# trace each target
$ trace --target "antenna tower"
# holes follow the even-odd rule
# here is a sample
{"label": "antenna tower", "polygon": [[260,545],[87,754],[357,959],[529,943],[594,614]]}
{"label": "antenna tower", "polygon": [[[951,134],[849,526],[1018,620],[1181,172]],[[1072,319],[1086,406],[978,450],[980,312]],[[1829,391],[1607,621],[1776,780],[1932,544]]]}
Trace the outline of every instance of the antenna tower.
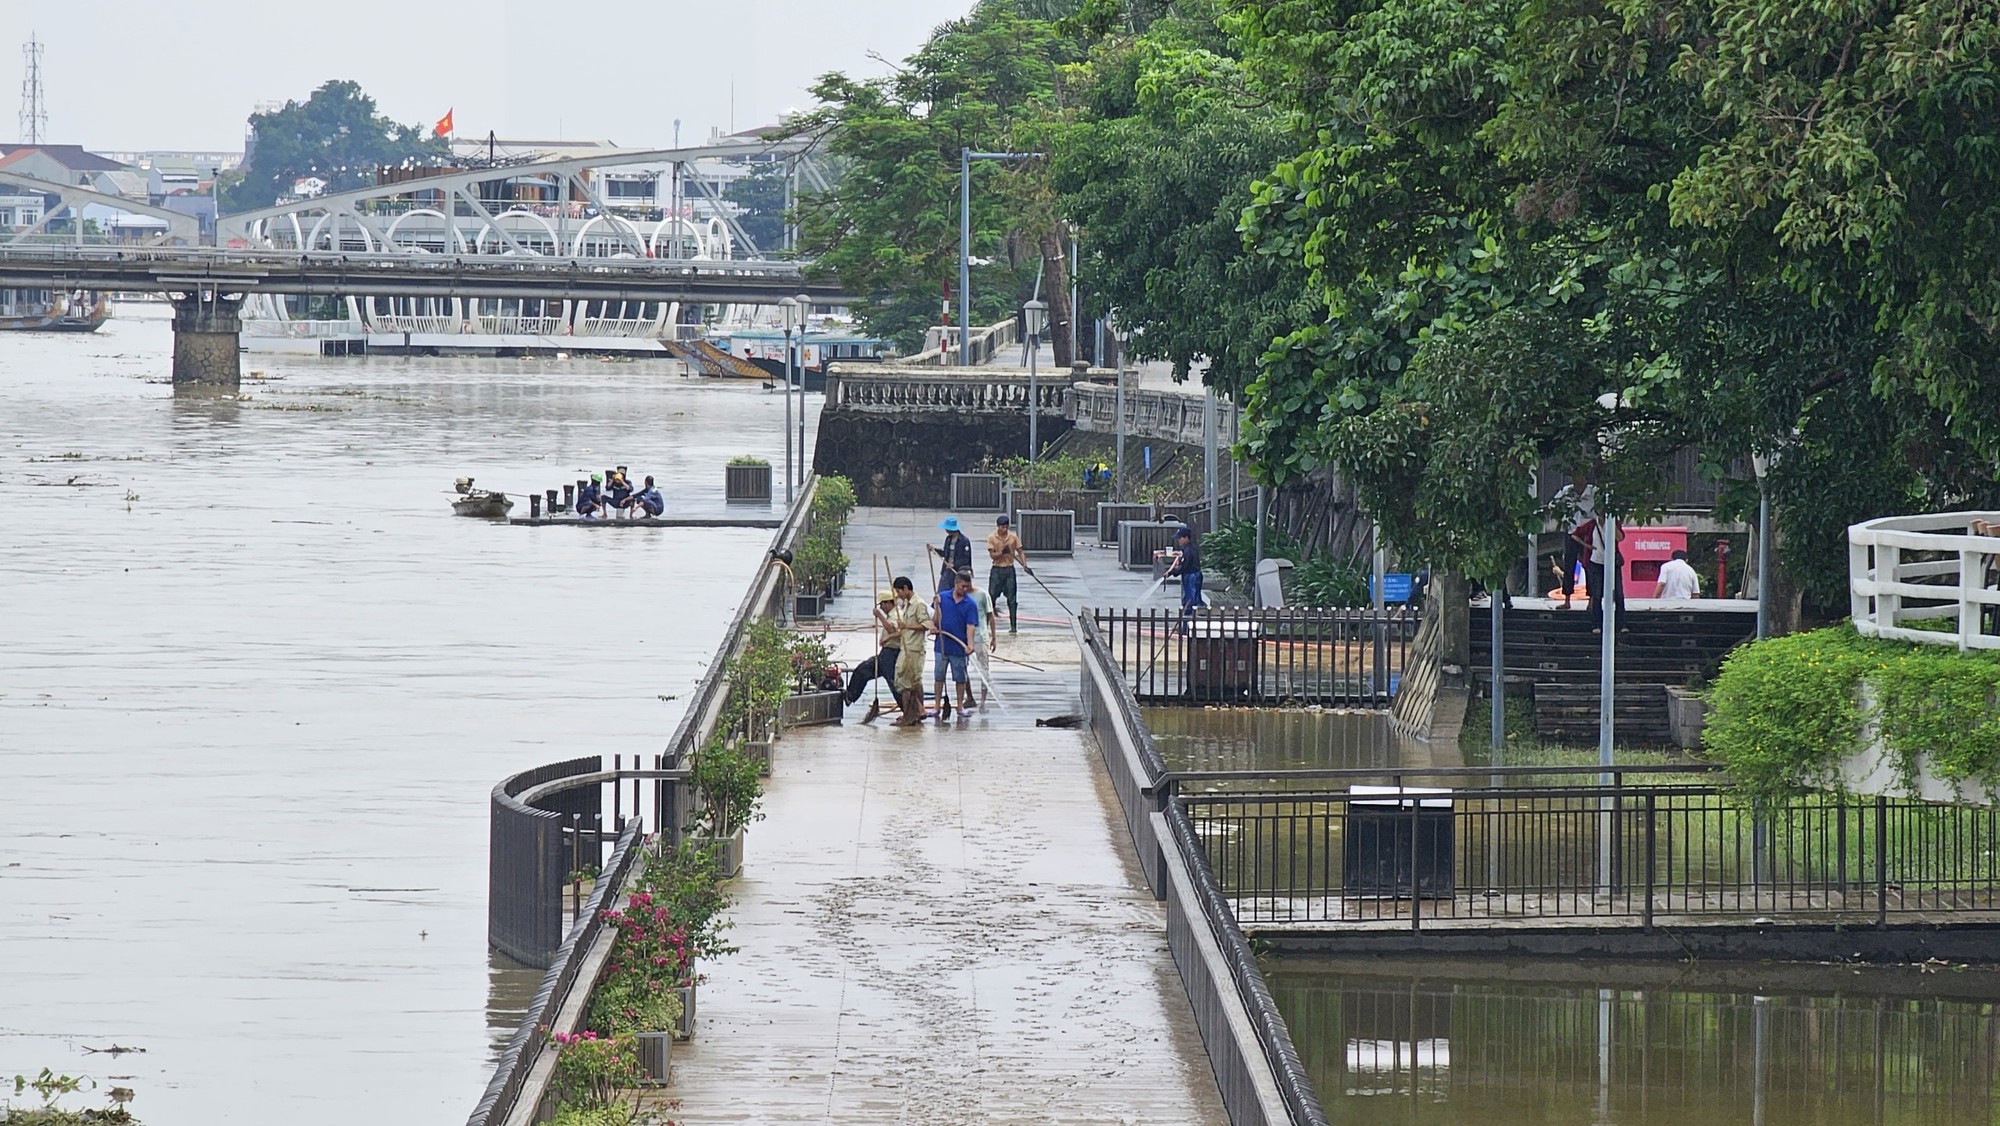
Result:
{"label": "antenna tower", "polygon": [[25,76],[22,85],[22,101],[19,116],[19,125],[22,143],[31,145],[42,144],[48,131],[48,118],[43,85],[41,63],[43,47],[31,32],[31,38],[23,47]]}

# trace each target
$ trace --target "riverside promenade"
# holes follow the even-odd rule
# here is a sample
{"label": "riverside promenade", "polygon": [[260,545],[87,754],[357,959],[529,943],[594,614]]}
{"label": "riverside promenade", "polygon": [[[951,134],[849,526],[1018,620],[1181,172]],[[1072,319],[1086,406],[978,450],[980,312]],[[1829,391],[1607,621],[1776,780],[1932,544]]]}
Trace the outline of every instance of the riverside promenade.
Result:
{"label": "riverside promenade", "polygon": [[[1068,620],[1051,596],[1024,575],[1021,633],[1001,636],[999,655],[1035,668],[994,661],[991,706],[913,730],[860,722],[865,699],[842,726],[794,729],[777,743],[761,820],[748,835],[745,874],[731,884],[734,955],[704,964],[693,1041],[674,1047],[674,1083],[648,1099],[682,1123],[1223,1123],[1227,1120],[1167,945],[1165,908],[1148,893],[1096,748],[1086,731],[1036,727],[1034,719],[1077,712],[1078,659]],[[941,513],[863,507],[848,525],[849,583],[825,622],[844,665],[870,653],[871,552],[925,589],[932,579],[922,545],[939,540]],[[1071,607],[1134,603],[1151,578],[1117,571],[1110,552],[1079,544],[1079,557],[1036,561],[1038,575]],[[986,566],[981,542],[992,517],[962,513],[983,585]]]}

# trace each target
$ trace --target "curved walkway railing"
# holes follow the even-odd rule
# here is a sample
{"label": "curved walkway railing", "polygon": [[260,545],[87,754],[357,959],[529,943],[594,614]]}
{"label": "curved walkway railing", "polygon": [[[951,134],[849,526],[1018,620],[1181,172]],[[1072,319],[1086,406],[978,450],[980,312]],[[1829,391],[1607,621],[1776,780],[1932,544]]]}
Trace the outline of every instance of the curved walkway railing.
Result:
{"label": "curved walkway railing", "polygon": [[[617,842],[574,926],[547,960],[545,980],[502,1054],[468,1126],[524,1126],[537,1121],[553,1072],[555,1055],[541,1031],[573,1033],[580,1029],[589,998],[608,960],[614,934],[601,926],[601,913],[616,902],[648,849],[640,787],[651,781],[655,848],[662,837],[675,843],[693,802],[684,767],[693,750],[713,735],[726,701],[728,660],[740,650],[749,620],[782,616],[790,586],[786,570],[774,564],[761,567],[724,634],[665,753],[655,759],[658,769],[603,769],[602,757],[585,757],[543,767],[503,780],[493,791],[494,852],[488,937],[495,948],[518,958],[504,943],[538,942],[551,924],[561,927],[561,886],[575,869],[571,857],[581,855],[587,838],[595,845],[606,785],[614,796],[613,818],[621,814],[624,785],[632,783],[634,817],[620,824]],[[812,501],[819,481],[814,476],[798,496],[774,538],[771,553],[792,550],[810,529]],[[497,905],[502,898],[511,901],[504,914]]]}
{"label": "curved walkway railing", "polygon": [[1140,716],[1137,700],[1105,643],[1097,622],[1087,611],[1074,622],[1082,660],[1080,695],[1086,720],[1096,737],[1153,894],[1167,903],[1168,940],[1232,1126],[1325,1126],[1328,1120],[1243,933],[1238,925],[1184,809],[1173,795],[1167,768]]}
{"label": "curved walkway railing", "polygon": [[[1851,619],[1858,633],[1869,636],[1967,648],[2000,649],[2000,537],[2000,512],[1965,511],[1927,515],[1885,517],[1849,527]],[[1955,628],[1947,630],[1921,628],[1912,623],[1948,620]]]}

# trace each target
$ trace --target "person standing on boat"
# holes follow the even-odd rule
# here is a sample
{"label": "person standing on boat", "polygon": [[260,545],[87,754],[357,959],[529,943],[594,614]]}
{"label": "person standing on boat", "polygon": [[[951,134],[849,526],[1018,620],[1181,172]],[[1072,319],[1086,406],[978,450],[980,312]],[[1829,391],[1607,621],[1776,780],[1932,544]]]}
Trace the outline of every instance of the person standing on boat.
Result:
{"label": "person standing on boat", "polygon": [[576,514],[583,519],[594,519],[601,518],[604,507],[602,492],[603,475],[599,474],[592,474],[590,480],[577,494],[575,505]]}
{"label": "person standing on boat", "polygon": [[1002,598],[1006,599],[1010,613],[1009,634],[1018,633],[1018,603],[1017,568],[1032,574],[1032,569],[1028,566],[1020,537],[1011,527],[1010,517],[1003,513],[996,518],[996,530],[987,538],[986,545],[991,562],[988,590],[995,608]]}
{"label": "person standing on boat", "polygon": [[644,480],[644,487],[631,497],[625,507],[636,508],[643,512],[644,518],[660,517],[664,511],[664,501],[655,484],[653,476],[647,476]]}
{"label": "person standing on boat", "polygon": [[939,525],[947,532],[941,547],[929,547],[929,551],[939,556],[942,565],[937,590],[942,595],[951,592],[957,572],[970,569],[972,565],[971,542],[961,530],[955,515],[947,518]]}

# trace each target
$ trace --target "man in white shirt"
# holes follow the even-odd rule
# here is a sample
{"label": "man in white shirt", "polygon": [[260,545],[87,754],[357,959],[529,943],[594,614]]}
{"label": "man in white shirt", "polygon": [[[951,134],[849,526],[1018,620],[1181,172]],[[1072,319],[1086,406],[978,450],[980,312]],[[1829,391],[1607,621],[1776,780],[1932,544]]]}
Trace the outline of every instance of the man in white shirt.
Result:
{"label": "man in white shirt", "polygon": [[1661,567],[1657,597],[1662,600],[1689,600],[1700,594],[1700,581],[1695,569],[1687,562],[1687,553],[1682,550],[1672,552],[1672,558]]}

